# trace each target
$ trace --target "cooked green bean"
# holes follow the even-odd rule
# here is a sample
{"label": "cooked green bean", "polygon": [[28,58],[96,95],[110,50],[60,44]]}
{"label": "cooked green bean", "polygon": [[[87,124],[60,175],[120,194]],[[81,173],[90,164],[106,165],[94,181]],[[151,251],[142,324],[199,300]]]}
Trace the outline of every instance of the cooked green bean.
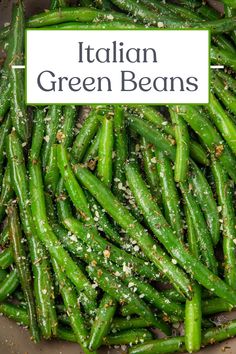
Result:
{"label": "cooked green bean", "polygon": [[194,194],[204,214],[208,228],[209,228],[212,238],[213,244],[216,245],[220,238],[220,228],[219,215],[216,202],[214,198],[213,192],[206,178],[202,172],[194,162],[191,162],[191,170],[192,168],[191,180],[193,187]]}
{"label": "cooked green bean", "polygon": [[123,318],[117,318],[114,318],[111,324],[111,333],[115,333],[121,331],[129,329],[142,328],[150,327],[153,325],[150,322],[140,317],[134,318],[136,317],[133,317],[128,320]]}
{"label": "cooked green bean", "polygon": [[171,163],[170,161],[162,152],[156,151],[157,166],[157,170],[159,178],[161,189],[162,197],[162,201],[164,208],[165,216],[167,220],[172,227],[176,236],[176,238],[181,239],[183,238],[183,223],[181,213],[180,199],[178,193],[175,183],[174,179],[174,175]]}
{"label": "cooked green bean", "polygon": [[160,202],[161,198],[161,194],[158,175],[157,173],[157,169],[156,165],[157,163],[152,145],[148,143],[144,137],[141,137],[141,147],[142,157],[144,168],[145,175],[151,191],[154,196],[156,197],[158,202]]}
{"label": "cooked green bean", "polygon": [[[202,298],[201,294],[202,292],[199,284],[195,283],[193,287],[194,291],[193,295],[191,300],[186,300],[185,307],[185,318],[184,322],[185,334],[185,345],[188,352],[191,353],[200,350],[201,344],[201,336],[202,314]],[[187,237],[189,250],[192,255],[198,259],[199,255],[199,251],[198,247],[197,236],[195,226],[188,205],[186,205],[185,209],[187,228]]]}
{"label": "cooked green bean", "polygon": [[113,184],[112,189],[114,194],[122,201],[124,201],[124,194],[121,187],[124,187],[126,178],[125,177],[124,164],[127,158],[128,152],[128,145],[126,128],[126,124],[123,107],[119,106],[115,106],[114,111],[114,144],[115,150],[114,165]]}
{"label": "cooked green bean", "polygon": [[205,220],[200,208],[191,191],[187,183],[180,183],[180,188],[189,213],[193,223],[198,243],[202,262],[215,274],[217,274],[217,262],[215,257],[212,239],[210,233],[207,228]]}
{"label": "cooked green bean", "polygon": [[51,146],[48,158],[48,160],[45,173],[44,180],[45,185],[46,189],[54,194],[56,193],[56,191],[59,179],[60,178],[59,171],[57,164],[57,145],[55,144]]}
{"label": "cooked green bean", "polygon": [[[155,202],[153,202],[149,192],[141,177],[137,171],[129,164],[126,169],[127,178],[132,192],[143,211],[146,219],[152,231],[173,257],[176,263],[178,262],[185,270],[187,272],[193,275],[196,280],[202,285],[216,294],[220,297],[234,304],[236,299],[236,295],[233,289],[228,286],[227,284],[214,274],[205,266],[188,252],[184,246],[175,236],[163,217],[158,207]],[[80,171],[80,180],[82,180],[81,176],[83,172]],[[82,182],[85,184],[84,177]],[[156,225],[160,225],[157,229]]]}
{"label": "cooked green bean", "polygon": [[78,162],[80,162],[83,158],[88,147],[92,139],[97,131],[99,124],[100,124],[99,117],[96,110],[94,109],[93,108],[84,122],[75,139],[72,148],[72,155],[74,159]]}
{"label": "cooked green bean", "polygon": [[[76,292],[69,280],[66,277],[63,270],[55,259],[53,259],[53,268],[57,279],[59,284],[60,290],[67,313],[69,317],[71,326],[75,335],[76,340],[81,346],[86,354],[89,353],[87,341],[88,341],[88,334],[80,311]],[[96,352],[91,352],[94,353]]]}
{"label": "cooked green bean", "polygon": [[165,333],[168,335],[170,332],[170,328],[163,322],[156,319],[151,311],[147,305],[133,292],[127,287],[123,285],[121,281],[115,278],[107,271],[103,268],[90,265],[87,268],[90,276],[99,284],[102,289],[119,302],[123,304],[126,303],[133,307],[134,311],[138,314],[143,316],[146,320],[150,321],[154,324]]}
{"label": "cooked green bean", "polygon": [[97,175],[109,188],[111,186],[112,178],[112,169],[113,161],[112,163],[113,147],[113,139],[114,141],[113,132],[113,117],[110,113],[103,118],[100,138],[98,154]]}
{"label": "cooked green bean", "polygon": [[95,306],[94,300],[96,297],[96,292],[78,265],[73,260],[58,240],[48,223],[44,198],[42,180],[42,176],[39,163],[37,162],[30,162],[30,190],[32,203],[31,206],[35,226],[38,236],[49,252],[52,258],[54,258],[63,269],[68,277],[76,287],[83,295],[83,305],[93,311]]}
{"label": "cooked green bean", "polygon": [[217,70],[217,75],[222,79],[226,87],[228,86],[233,92],[236,91],[236,79],[234,78],[229,74],[223,71],[219,70],[218,72]]}
{"label": "cooked green bean", "polygon": [[230,91],[228,86],[224,84],[224,83],[217,75],[213,75],[212,82],[212,83],[215,93],[218,97],[223,103],[226,108],[227,109],[232,113],[235,115],[236,115],[236,99],[232,92]]}
{"label": "cooked green bean", "polygon": [[117,306],[116,300],[113,300],[113,299],[110,295],[106,294],[104,294],[96,314],[96,317],[92,325],[90,337],[89,342],[89,348],[90,350],[94,350],[98,349],[101,345],[105,336],[109,333],[110,328]]}
{"label": "cooked green bean", "polygon": [[[9,225],[9,234],[14,257],[15,262],[19,279],[26,301],[27,307],[27,311],[29,318],[29,325],[32,337],[37,343],[39,340],[39,329],[37,323],[36,309],[33,290],[31,286],[32,284],[32,279],[30,270],[30,266],[27,260],[27,255],[23,245],[24,239],[21,232],[20,224],[17,211],[16,206],[12,204],[12,205],[8,207]],[[47,330],[44,331],[42,327],[40,328],[44,334]]]}
{"label": "cooked green bean", "polygon": [[71,147],[73,141],[74,135],[74,128],[76,120],[77,110],[76,112],[76,107],[72,105],[68,105],[70,106],[65,106],[63,110],[63,118],[61,130],[58,133],[57,139],[67,148]]}
{"label": "cooked green bean", "polygon": [[233,189],[231,185],[231,181],[219,162],[212,160],[212,172],[214,177],[216,188],[218,200],[219,207],[221,208],[221,212],[223,223],[223,243],[224,265],[224,274],[225,280],[232,288],[236,289],[236,262],[235,247],[236,231],[235,226],[236,222],[235,211],[233,201]]}
{"label": "cooked green bean", "polygon": [[74,168],[76,175],[80,181],[98,201],[102,206],[116,221],[137,243],[145,254],[154,264],[158,268],[167,276],[180,291],[191,297],[191,283],[184,273],[172,263],[165,253],[154,241],[146,231],[120,202],[115,197],[101,182],[86,169],[79,165],[75,165]]}
{"label": "cooked green bean", "polygon": [[61,107],[56,105],[51,105],[48,110],[46,117],[46,129],[43,146],[42,147],[42,160],[43,168],[46,169],[49,162],[49,158],[52,146],[52,145],[56,143],[57,134],[59,129],[59,124],[61,121],[62,116]]}
{"label": "cooked green bean", "polygon": [[229,67],[233,69],[235,72],[236,68],[236,64],[235,53],[233,53],[230,51],[224,49],[220,49],[216,47],[212,46],[211,46],[210,50],[210,54],[211,62],[215,64],[228,66]]}
{"label": "cooked green bean", "polygon": [[176,142],[177,146],[176,148],[175,167],[174,171],[175,181],[178,182],[184,182],[187,178],[188,169],[189,161],[189,138],[188,129],[184,120],[178,112],[179,112],[178,106],[174,107],[176,108],[170,108],[169,112],[172,120],[172,122],[174,125]]}
{"label": "cooked green bean", "polygon": [[[1,281],[0,284],[0,302],[4,301],[5,300],[16,290],[20,283],[19,280],[18,273],[17,269],[13,269],[9,274],[7,274],[6,278]],[[38,334],[37,336],[37,331],[33,331],[35,340],[39,339]]]}
{"label": "cooked green bean", "polygon": [[[155,340],[142,344],[133,347],[129,349],[129,354],[148,354],[165,353],[184,352],[186,349],[184,345],[184,337],[171,337],[173,338],[168,338]],[[236,320],[234,320],[217,327],[210,328],[203,333],[202,338],[202,346],[215,343],[220,342],[235,336],[236,332]]]}
{"label": "cooked green bean", "polygon": [[5,172],[3,177],[1,193],[0,198],[0,222],[2,221],[5,214],[6,206],[7,204],[13,196],[14,194],[14,190],[13,192],[11,177],[10,172],[10,168],[9,164],[8,164],[5,169]]}
{"label": "cooked green bean", "polygon": [[[133,22],[133,20],[125,15],[121,13],[115,12],[114,11],[110,12],[101,10],[86,8],[75,8],[72,7],[68,8],[63,9],[40,13],[33,16],[27,21],[27,27],[42,27],[50,25],[56,25],[60,23],[68,22],[72,21],[85,22],[98,22],[105,21],[109,22],[114,20],[128,22]],[[231,23],[232,20],[227,22]]]}
{"label": "cooked green bean", "polygon": [[224,142],[222,138],[215,128],[211,123],[205,113],[202,109],[197,109],[193,106],[189,105],[187,106],[181,105],[180,110],[184,113],[183,116],[186,121],[197,134],[203,142],[207,147],[210,152],[215,155],[215,157],[221,161],[224,167],[233,180],[236,182],[236,172],[232,168],[236,163],[235,157],[231,151],[228,147]]}
{"label": "cooked green bean", "polygon": [[173,138],[172,141],[166,135],[160,131],[156,129],[154,125],[150,124],[139,118],[133,115],[129,115],[128,120],[130,127],[142,136],[145,137],[148,142],[153,144],[155,146],[161,151],[162,151],[169,157],[173,160],[175,159],[175,148],[173,145]]}
{"label": "cooked green bean", "polygon": [[208,106],[208,110],[210,114],[211,118],[218,129],[219,130],[234,153],[236,156],[236,138],[235,140],[236,132],[236,126],[229,116],[225,111],[213,94],[210,94],[210,102]]}
{"label": "cooked green bean", "polygon": [[103,343],[103,344],[108,345],[122,345],[129,344],[129,345],[141,343],[145,342],[145,341],[153,339],[153,334],[149,331],[146,329],[131,329],[127,330],[111,334],[107,337],[104,338]]}
{"label": "cooked green bean", "polygon": [[123,250],[120,249],[104,239],[98,234],[93,232],[84,225],[74,218],[72,217],[71,210],[66,202],[65,195],[61,199],[65,200],[58,200],[58,209],[61,221],[68,230],[79,237],[83,242],[93,248],[98,252],[102,254],[108,250],[110,251],[110,259],[119,265],[123,266],[126,265],[131,265],[134,272],[153,280],[158,280],[160,276],[156,269],[152,264],[141,259],[133,256]]}
{"label": "cooked green bean", "polygon": [[34,287],[34,293],[36,305],[39,324],[43,335],[47,338],[56,333],[57,322],[55,310],[53,306],[54,301],[53,297],[54,297],[50,273],[49,269],[50,269],[46,251],[40,241],[36,232],[29,202],[29,189],[26,170],[25,162],[21,143],[15,131],[12,131],[7,140],[7,154],[10,165],[10,169],[13,187],[17,197],[20,213],[20,217],[24,233],[27,239],[27,243],[29,247],[29,251],[34,279],[33,283]]}
{"label": "cooked green bean", "polygon": [[14,260],[13,254],[12,247],[9,247],[5,249],[0,253],[0,267],[1,269],[5,269],[9,267],[9,266],[13,264]]}

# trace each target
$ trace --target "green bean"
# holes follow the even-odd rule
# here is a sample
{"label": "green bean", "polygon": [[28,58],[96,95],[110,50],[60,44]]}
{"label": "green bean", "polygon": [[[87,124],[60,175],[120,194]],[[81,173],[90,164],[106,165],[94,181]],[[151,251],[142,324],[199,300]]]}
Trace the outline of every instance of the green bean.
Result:
{"label": "green bean", "polygon": [[139,105],[131,105],[131,107],[134,111],[134,113],[139,115],[142,118],[144,118],[151,123],[155,124],[158,128],[163,130],[167,135],[175,136],[175,132],[173,127],[169,121],[158,111],[153,107],[149,106]]}
{"label": "green bean", "polygon": [[114,137],[115,153],[114,164],[113,187],[113,193],[118,197],[120,201],[124,201],[124,194],[120,188],[125,185],[125,177],[124,164],[127,158],[128,152],[128,145],[126,128],[126,124],[124,114],[124,109],[120,106],[115,106],[114,111]]}
{"label": "green bean", "polygon": [[38,107],[34,113],[33,119],[34,121],[32,138],[31,149],[31,157],[30,155],[31,160],[38,160],[41,151],[41,147],[43,142],[45,132],[44,109],[39,109]]}
{"label": "green bean", "polygon": [[[163,130],[166,134],[171,136],[171,137],[175,138],[175,131],[173,127],[160,112],[156,111],[153,107],[140,105],[135,105],[137,106],[133,106],[137,112],[141,117],[142,118],[143,117],[151,123],[155,124],[158,128],[159,129]],[[200,163],[204,165],[208,165],[209,161],[205,151],[204,150],[202,146],[192,139],[189,143],[190,145],[190,153],[192,157],[195,161]],[[170,140],[171,143],[173,143],[173,139],[172,141]]]}
{"label": "green bean", "polygon": [[183,224],[181,215],[180,210],[180,201],[177,189],[174,180],[174,176],[172,167],[171,163],[167,157],[166,158],[162,152],[156,151],[157,165],[157,170],[161,188],[163,207],[164,205],[165,216],[167,220],[172,227],[176,236],[176,238],[181,239],[183,238]]}
{"label": "green bean", "polygon": [[72,147],[72,155],[74,159],[78,162],[80,162],[83,158],[87,149],[87,148],[91,141],[97,131],[98,127],[100,123],[99,118],[95,109],[92,109],[88,116],[84,122],[77,136],[76,137]]}
{"label": "green bean", "polygon": [[163,295],[172,301],[176,302],[183,303],[187,300],[186,299],[183,295],[179,293],[173,288],[169,289],[167,289],[160,292],[164,294]]}
{"label": "green bean", "polygon": [[27,260],[27,256],[23,245],[24,239],[21,232],[20,224],[16,207],[13,204],[8,207],[9,223],[9,234],[15,262],[19,279],[26,301],[27,307],[27,311],[29,318],[29,325],[32,337],[37,343],[39,340],[39,329],[37,323],[36,308],[33,291],[31,286],[32,280],[30,269],[30,266]]}
{"label": "green bean", "polygon": [[184,107],[183,105],[179,107],[184,114],[183,116],[186,121],[191,127],[200,137],[200,138],[207,147],[211,153],[215,155],[221,162],[226,170],[234,181],[236,181],[236,173],[232,168],[236,163],[235,158],[228,146],[224,144],[222,138],[215,128],[208,119],[208,118],[204,113],[204,111],[198,110],[194,107],[189,105]]}
{"label": "green bean", "polygon": [[84,221],[92,226],[93,229],[95,229],[95,224],[93,221],[92,215],[86,198],[84,192],[81,187],[77,181],[70,165],[68,154],[65,148],[61,144],[57,146],[57,160],[59,169],[64,182],[65,187],[75,207]]}
{"label": "green bean", "polygon": [[151,264],[137,257],[131,255],[123,250],[120,249],[101,237],[99,234],[95,233],[90,229],[88,230],[86,226],[74,218],[72,217],[70,209],[69,210],[64,195],[63,198],[58,198],[58,207],[61,221],[68,230],[79,237],[83,242],[93,248],[97,252],[104,254],[108,249],[110,252],[110,259],[119,265],[123,266],[126,265],[131,265],[133,271],[138,273],[142,276],[149,278],[149,279],[158,280],[160,277],[155,267]]}
{"label": "green bean", "polygon": [[232,77],[232,76],[227,73],[223,71],[219,70],[218,72],[217,70],[217,74],[223,81],[225,86],[230,88],[233,92],[236,91],[236,79]]}
{"label": "green bean", "polygon": [[54,194],[56,193],[57,185],[60,177],[59,174],[59,170],[57,164],[57,145],[55,144],[51,146],[48,158],[44,179],[45,186],[47,190]]}
{"label": "green bean", "polygon": [[143,328],[152,326],[152,323],[140,317],[134,318],[135,317],[129,319],[129,320],[121,318],[114,318],[111,324],[111,333],[115,333],[121,331],[129,329]]}
{"label": "green bean", "polygon": [[222,167],[218,162],[213,159],[212,164],[212,172],[214,177],[219,205],[221,209],[223,224],[223,242],[224,264],[224,276],[227,283],[236,290],[236,265],[235,246],[236,232],[235,225],[236,221],[233,200],[233,190],[231,186],[231,182],[228,177],[226,173]]}
{"label": "green bean", "polygon": [[191,288],[189,280],[181,270],[172,263],[163,250],[159,247],[145,230],[129,212],[99,180],[88,171],[80,165],[76,165],[74,168],[76,175],[80,182],[85,186],[101,205],[113,218],[137,243],[144,253],[154,264],[158,268],[167,276],[172,280],[173,284],[182,292],[188,296],[191,296]]}
{"label": "green bean", "polygon": [[[188,252],[180,241],[176,239],[175,235],[173,233],[163,217],[157,205],[152,200],[148,190],[135,168],[131,165],[127,165],[126,172],[127,177],[131,190],[140,206],[151,229],[158,239],[166,248],[175,260],[189,273],[202,285],[216,294],[220,297],[233,304],[235,303],[236,297],[234,290],[214,274],[205,266]],[[80,177],[82,174],[80,171]],[[101,189],[99,193],[102,193]]]}
{"label": "green bean", "polygon": [[222,299],[218,298],[215,298],[211,299],[202,301],[202,313],[205,315],[210,315],[223,312],[230,312],[234,307],[233,305],[229,303]]}
{"label": "green bean", "polygon": [[156,160],[152,145],[149,144],[144,137],[141,137],[141,149],[143,161],[145,175],[149,186],[152,193],[160,203],[161,197],[160,187],[159,184],[159,180],[156,167]]}
{"label": "green bean", "polygon": [[236,126],[225,111],[213,94],[210,94],[210,102],[208,106],[208,110],[212,120],[219,130],[234,153],[236,156],[236,138],[235,140],[236,132]]}
{"label": "green bean", "polygon": [[[59,136],[57,137],[60,142],[67,148],[71,147],[73,141],[74,133],[74,127],[76,119],[77,111],[76,112],[76,107],[72,105],[68,105],[64,107],[63,112],[63,120],[61,130],[58,134]],[[61,133],[61,137],[60,135],[59,133]]]}
{"label": "green bean", "polygon": [[[107,22],[115,20],[129,22],[133,22],[133,20],[128,18],[127,16],[121,13],[116,12],[112,11],[112,12],[94,9],[88,8],[75,8],[72,7],[68,8],[63,8],[63,9],[40,13],[33,16],[27,21],[27,27],[41,27],[51,25],[55,25],[61,23],[72,21],[85,22],[98,22],[106,20]],[[233,22],[229,18],[227,22]]]}
{"label": "green bean", "polygon": [[186,349],[184,343],[184,337],[173,337],[171,338],[166,338],[148,341],[145,343],[134,346],[131,349],[130,347],[128,353],[131,354],[148,354],[165,353],[184,352]]}
{"label": "green bean", "polygon": [[213,273],[217,274],[217,262],[215,258],[212,239],[210,234],[207,228],[205,220],[200,208],[191,191],[187,183],[180,183],[180,187],[184,200],[186,204],[192,220],[196,234],[200,250],[201,257],[202,261]]}
{"label": "green bean", "polygon": [[[2,70],[0,91],[1,91],[0,100],[0,123],[10,107],[11,93],[12,90],[11,85],[9,82],[11,73],[13,71],[11,68],[12,61],[18,60],[18,58],[14,58],[16,52],[19,51],[19,47],[21,47],[23,26],[22,25],[23,16],[22,11],[22,4],[18,5],[20,6],[14,5],[12,13],[11,25],[8,27],[9,31],[7,35],[7,53]],[[20,17],[18,16],[20,13]],[[19,39],[18,37],[19,34]]]}
{"label": "green bean", "polygon": [[103,120],[102,124],[100,140],[99,145],[98,155],[97,174],[101,181],[109,187],[111,186],[112,178],[112,169],[113,139],[113,118],[111,114],[104,117]]}
{"label": "green bean", "polygon": [[53,291],[49,269],[49,264],[46,251],[40,241],[36,232],[29,202],[29,190],[27,176],[22,147],[19,139],[14,130],[7,138],[7,152],[8,160],[10,164],[11,176],[14,190],[18,199],[18,203],[20,211],[20,218],[22,223],[22,227],[28,243],[34,279],[34,293],[37,311],[38,320],[42,333],[45,338],[49,338],[51,334],[55,334],[57,325],[56,314],[53,305]]}
{"label": "green bean", "polygon": [[218,211],[216,202],[211,188],[209,185],[207,180],[202,172],[195,163],[191,162],[191,167],[192,171],[191,178],[191,182],[193,186],[194,194],[205,216],[206,222],[211,234],[213,243],[215,246],[219,242],[220,236],[220,225]]}
{"label": "green bean", "polygon": [[[131,289],[133,288],[137,288],[137,293],[138,293],[142,296],[144,296],[144,300],[159,309],[165,314],[172,316],[179,320],[179,319],[183,319],[184,315],[183,309],[182,306],[176,303],[168,301],[170,300],[164,296],[150,285],[148,283],[141,281],[137,278],[135,277],[131,277],[127,276],[127,277],[123,279],[124,283],[130,287]],[[109,268],[112,269],[112,267]]]}
{"label": "green bean", "polygon": [[[185,318],[184,322],[185,334],[185,344],[187,351],[191,353],[200,350],[201,344],[201,333],[202,311],[202,298],[201,294],[202,292],[198,283],[194,283],[194,292],[191,300],[186,300],[185,309]],[[199,255],[199,251],[198,247],[196,230],[189,207],[186,204],[185,210],[187,225],[188,230],[187,231],[188,247],[191,254],[198,259]]]}
{"label": "green bean", "polygon": [[23,142],[27,142],[29,138],[30,133],[29,129],[29,120],[27,116],[27,111],[24,102],[23,74],[22,70],[19,70],[12,68],[12,65],[18,65],[22,64],[23,54],[24,27],[24,11],[22,3],[20,1],[13,11],[13,15],[16,18],[12,20],[14,25],[12,31],[13,41],[15,41],[13,53],[11,62],[10,77],[10,81],[12,97],[11,105],[10,110],[11,118],[13,127],[15,128],[20,137]]}
{"label": "green bean", "polygon": [[121,246],[121,247],[127,245],[127,241],[120,235],[116,228],[114,224],[111,223],[106,214],[96,200],[91,194],[87,193],[86,194],[87,198],[90,204],[90,207],[93,214],[96,225],[98,229],[99,230],[105,233],[106,237],[112,241],[114,243]]}
{"label": "green bean", "polygon": [[28,326],[29,324],[28,314],[27,314],[26,310],[20,307],[10,303],[5,302],[7,303],[1,303],[0,306],[0,313],[12,319],[18,323],[23,325]]}
{"label": "green bean", "polygon": [[139,118],[133,115],[132,116],[128,116],[128,120],[130,127],[142,136],[145,137],[148,142],[151,143],[166,154],[169,157],[173,160],[175,159],[175,148],[173,145],[173,138],[171,142],[167,136],[163,133],[157,130],[154,125],[150,124]]}
{"label": "green bean", "polygon": [[[155,340],[142,344],[133,347],[129,349],[129,354],[147,354],[166,353],[183,352],[186,350],[184,344],[184,337],[174,337],[172,338],[168,338]],[[202,344],[203,346],[223,341],[232,337],[236,335],[236,319],[223,324],[219,327],[214,327],[207,330],[203,332],[202,339]]]}
{"label": "green bean", "polygon": [[190,154],[194,161],[196,161],[196,162],[206,166],[210,164],[210,162],[208,158],[207,154],[204,148],[197,142],[193,140],[191,140],[190,145]]}
{"label": "green bean", "polygon": [[198,259],[199,259],[199,251],[197,235],[195,229],[193,220],[188,206],[186,205],[184,205],[185,214],[187,230],[187,234],[188,246],[190,252]]}
{"label": "green bean", "polygon": [[145,342],[145,341],[153,339],[153,334],[149,331],[146,329],[129,329],[129,330],[118,332],[114,334],[110,334],[107,338],[106,336],[103,341],[105,345],[122,345],[129,344],[129,345],[141,343]]}
{"label": "green bean", "polygon": [[100,287],[112,297],[122,304],[126,303],[133,307],[134,311],[138,314],[142,316],[147,320],[150,321],[163,331],[166,334],[170,333],[169,327],[163,322],[155,319],[154,315],[146,304],[133,292],[127,287],[123,285],[121,281],[115,278],[107,271],[101,267],[97,267],[90,265],[87,268],[90,276],[98,283]]}
{"label": "green bean", "polygon": [[[106,254],[100,255],[93,251],[89,252],[81,243],[80,246],[80,252],[84,255],[86,260],[92,263],[96,262],[97,265],[102,266],[107,269],[115,276],[121,279],[129,288],[135,292],[135,288],[138,294],[144,298],[144,300],[162,311],[168,315],[175,316],[175,318],[182,319],[183,317],[183,309],[181,305],[171,302],[148,283],[134,276],[129,274],[129,269],[127,272],[123,266],[123,270],[117,266],[108,259],[110,259],[110,255],[112,251],[108,253],[109,257],[106,257]],[[131,307],[132,311],[133,309],[132,305]]]}
{"label": "green bean", "polygon": [[3,122],[0,127],[0,174],[2,174],[2,168],[4,160],[4,156],[5,144],[6,137],[9,133],[11,128],[11,118],[9,113]]}
{"label": "green bean", "polygon": [[87,163],[90,169],[93,170],[96,168],[96,164],[98,157],[98,152],[100,140],[101,133],[101,129],[100,127],[97,133],[92,141],[85,154],[82,161],[85,163]]}
{"label": "green bean", "polygon": [[[118,20],[120,19],[116,19],[113,21],[109,21],[109,19],[106,19],[106,21],[100,22],[67,22],[58,24],[53,26],[53,27],[57,29],[78,30],[117,30],[128,29],[126,30],[135,29],[145,29],[146,27],[142,24],[135,23],[129,22],[122,22]],[[47,26],[46,27],[42,27],[42,29],[47,29],[51,27]],[[114,13],[111,13],[111,17],[112,15]]]}
{"label": "green bean", "polygon": [[[0,284],[0,302],[2,302],[12,294],[16,290],[19,285],[19,280],[18,273],[17,269],[13,269],[6,277]],[[35,336],[35,340],[37,340],[37,334],[35,330],[34,334]]]}
{"label": "green bean", "polygon": [[80,344],[83,349],[85,353],[89,353],[87,341],[88,334],[79,308],[78,302],[77,295],[70,282],[66,277],[63,270],[55,259],[52,259],[53,267],[57,279],[59,284],[60,290],[66,310],[70,320],[70,323],[76,338],[76,341]]}
{"label": "green bean", "polygon": [[176,142],[177,146],[176,148],[175,167],[174,174],[176,183],[177,182],[183,182],[186,180],[188,171],[189,159],[189,138],[188,129],[185,122],[183,118],[179,112],[178,106],[169,110],[172,121],[174,125]]}
{"label": "green bean", "polygon": [[[229,5],[225,4],[224,6],[225,16],[227,17],[231,17],[235,16],[236,12],[236,8],[233,8]],[[234,30],[233,32],[232,30],[231,36],[233,43],[236,44],[236,30]]]}
{"label": "green bean", "polygon": [[50,151],[52,147],[52,145],[56,143],[57,133],[59,128],[59,124],[61,119],[62,112],[61,111],[61,107],[56,105],[51,105],[49,108],[46,118],[46,131],[45,140],[42,147],[42,157],[43,167],[46,169],[47,166],[49,161]]}
{"label": "green bean", "polygon": [[157,14],[161,14],[172,17],[172,18],[184,20],[188,19],[193,21],[195,20],[199,21],[200,18],[192,11],[186,8],[178,6],[175,4],[169,4],[171,3],[165,4],[159,3],[158,1],[154,1],[142,0],[141,2],[151,10],[155,11]]}
{"label": "green bean", "polygon": [[[140,332],[136,330],[137,331],[123,331],[115,335],[111,335],[107,336],[104,340],[104,344],[107,345],[113,345],[112,343],[122,343],[126,343],[129,341],[134,342],[138,340],[137,335],[140,339],[140,341],[144,340],[144,338],[141,340],[140,336],[144,335],[146,338],[148,337],[152,338],[150,332],[144,332],[144,329]],[[73,332],[65,328],[62,327],[58,329],[57,337],[62,340],[64,340],[72,342],[76,342]]]}
{"label": "green bean", "polygon": [[236,64],[235,53],[233,53],[227,50],[216,48],[218,47],[211,46],[210,53],[211,62],[215,64],[218,64],[227,66],[231,68],[235,71],[236,69]]}
{"label": "green bean", "polygon": [[231,54],[235,54],[235,48],[231,41],[225,36],[223,34],[219,34],[215,36],[212,36],[212,41],[221,51],[221,49],[231,53]]}
{"label": "green bean", "polygon": [[12,249],[12,247],[9,247],[5,249],[0,253],[0,267],[1,269],[5,269],[9,267],[9,266],[13,264],[14,260]]}
{"label": "green bean", "polygon": [[55,258],[59,265],[64,269],[67,276],[76,287],[83,295],[84,301],[83,305],[88,306],[92,311],[95,306],[94,300],[96,296],[96,291],[93,289],[91,284],[77,264],[73,261],[69,255],[64,249],[61,244],[56,237],[48,223],[46,212],[45,202],[44,198],[42,182],[42,177],[39,162],[32,163],[31,161],[30,166],[30,189],[32,204],[31,203],[32,212],[34,220],[35,227],[37,231],[38,236],[42,242],[48,250],[52,258]]}
{"label": "green bean", "polygon": [[95,350],[99,348],[102,344],[103,338],[109,333],[110,327],[111,324],[116,311],[117,305],[116,301],[109,295],[105,293],[99,305],[99,307],[96,314],[96,317],[92,325],[90,337],[89,342],[89,349],[91,350]]}
{"label": "green bean", "polygon": [[2,184],[2,188],[0,198],[0,222],[2,221],[5,214],[6,206],[7,204],[13,196],[14,194],[12,186],[12,184],[10,172],[10,167],[11,166],[7,165],[3,178]]}
{"label": "green bean", "polygon": [[112,0],[112,3],[118,7],[122,10],[127,12],[135,17],[139,20],[150,25],[154,25],[159,27],[161,21],[161,27],[165,27],[174,29],[177,28],[192,28],[205,26],[203,27],[210,29],[212,33],[229,32],[234,29],[235,25],[235,18],[227,19],[223,19],[211,21],[187,21],[175,20],[175,18],[168,15],[168,18],[165,14],[158,15],[154,13],[150,10],[146,8],[143,4],[138,3],[134,0],[129,0],[125,1],[119,0]]}
{"label": "green bean", "polygon": [[148,302],[153,305],[160,309],[165,313],[181,318],[183,317],[183,310],[180,305],[170,301],[158,292],[152,286],[145,282],[141,281],[136,277],[127,275],[123,263],[123,270],[115,265],[109,260],[112,254],[112,250],[101,255],[97,253],[93,250],[88,248],[83,242],[79,242],[74,239],[70,239],[70,238],[65,230],[58,230],[59,227],[57,227],[58,236],[68,249],[77,256],[83,259],[87,262],[95,263],[107,269],[115,275],[120,277],[123,282],[130,288],[135,287],[140,295],[144,296],[147,301]]}

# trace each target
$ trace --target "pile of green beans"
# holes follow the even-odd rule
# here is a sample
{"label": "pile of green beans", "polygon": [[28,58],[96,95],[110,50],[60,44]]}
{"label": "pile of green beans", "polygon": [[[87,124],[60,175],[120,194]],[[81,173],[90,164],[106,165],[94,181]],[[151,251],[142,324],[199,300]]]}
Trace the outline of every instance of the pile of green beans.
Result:
{"label": "pile of green beans", "polygon": [[[33,341],[56,338],[77,343],[86,354],[97,352],[101,346],[119,346],[130,354],[149,354],[199,351],[202,347],[236,336],[236,319],[217,327],[213,325],[215,316],[222,312],[229,312],[236,308],[236,217],[235,213],[236,153],[236,0],[222,0],[225,10],[224,16],[202,1],[110,0],[81,0],[77,7],[71,7],[68,0],[52,0],[48,11],[25,18],[22,0],[13,6],[11,23],[0,30],[0,42],[7,54],[0,67],[0,313],[29,328]],[[210,101],[206,106],[180,105],[160,106],[136,105],[101,105],[85,107],[54,105],[47,107],[26,107],[24,100],[24,79],[21,71],[12,69],[12,65],[22,65],[24,56],[24,28],[47,28],[51,26],[62,29],[130,29],[152,27],[175,28],[209,28],[212,34],[211,63],[224,65],[225,69],[212,71]],[[176,328],[184,328],[179,334]]]}

